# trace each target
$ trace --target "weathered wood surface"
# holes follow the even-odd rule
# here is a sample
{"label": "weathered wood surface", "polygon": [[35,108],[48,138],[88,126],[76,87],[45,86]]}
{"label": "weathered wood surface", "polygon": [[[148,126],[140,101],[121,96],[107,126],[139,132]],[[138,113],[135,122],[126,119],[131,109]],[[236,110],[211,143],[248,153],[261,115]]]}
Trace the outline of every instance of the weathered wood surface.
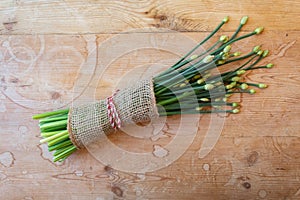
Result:
{"label": "weathered wood surface", "polygon": [[[172,1],[61,1],[56,0],[22,1],[5,0],[0,3],[0,127],[0,199],[176,199],[300,199],[300,126],[299,122],[300,108],[299,104],[300,94],[299,80],[300,67],[297,61],[299,57],[300,3],[296,1],[186,1],[182,0]],[[250,39],[234,47],[244,52],[258,44],[270,50],[271,54],[263,63],[273,62],[276,66],[272,69],[253,72],[247,76],[252,82],[263,82],[269,85],[268,89],[259,91],[257,95],[236,97],[243,105],[241,114],[226,116],[212,116],[216,119],[226,119],[220,133],[211,121],[210,116],[202,116],[199,121],[200,127],[191,144],[181,157],[163,169],[145,173],[124,172],[110,167],[98,161],[86,150],[81,150],[61,164],[54,164],[44,145],[39,145],[37,121],[30,120],[33,114],[47,110],[70,105],[73,99],[80,103],[107,96],[125,80],[137,78],[136,71],[145,76],[148,65],[159,63],[168,63],[172,59],[178,58],[177,54],[183,54],[188,45],[177,44],[173,46],[164,46],[164,51],[158,48],[163,37],[166,42],[186,37],[184,44],[191,43],[191,39],[199,40],[209,33],[225,15],[230,15],[232,19],[221,31],[230,35],[243,15],[249,15],[250,19],[244,31],[250,31],[263,24],[267,30],[261,35]],[[152,152],[153,156],[164,156],[168,149],[163,147],[173,140],[180,118],[171,118],[162,129],[166,132],[147,140],[139,138],[135,133],[111,135],[110,140],[126,151],[141,152]],[[131,43],[135,38],[144,37],[149,48],[137,48],[125,54],[121,54],[111,47],[120,45],[124,38],[118,38],[120,32],[125,32],[129,48],[136,47]],[[214,147],[207,155],[201,146],[210,129],[221,134]],[[204,144],[210,146],[213,142],[209,141]],[[112,56],[113,60],[104,60]],[[157,34],[151,33],[158,30]]]}

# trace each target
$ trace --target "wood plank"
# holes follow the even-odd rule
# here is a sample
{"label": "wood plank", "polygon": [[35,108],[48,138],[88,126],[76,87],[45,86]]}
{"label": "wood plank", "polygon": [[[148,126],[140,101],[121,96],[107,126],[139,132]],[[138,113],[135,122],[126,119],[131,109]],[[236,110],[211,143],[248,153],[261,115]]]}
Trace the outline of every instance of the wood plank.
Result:
{"label": "wood plank", "polygon": [[[251,25],[247,30],[251,30],[255,28],[254,22],[267,27],[271,30],[278,30],[282,31],[291,30],[300,30],[300,25],[296,22],[300,20],[298,7],[300,3],[297,1],[278,1],[275,3],[272,1],[225,1],[223,2],[212,0],[201,3],[196,0],[186,1],[182,0],[170,1],[110,1],[76,0],[60,1],[56,0],[48,1],[43,0],[35,1],[19,1],[5,0],[1,2],[0,13],[1,22],[0,33],[5,34],[50,34],[54,33],[59,34],[116,33],[132,29],[138,29],[146,27],[163,28],[179,31],[210,31],[227,15],[232,16],[232,20],[235,24],[243,15],[247,15],[251,16]],[[232,28],[227,27],[223,29],[232,31]]]}

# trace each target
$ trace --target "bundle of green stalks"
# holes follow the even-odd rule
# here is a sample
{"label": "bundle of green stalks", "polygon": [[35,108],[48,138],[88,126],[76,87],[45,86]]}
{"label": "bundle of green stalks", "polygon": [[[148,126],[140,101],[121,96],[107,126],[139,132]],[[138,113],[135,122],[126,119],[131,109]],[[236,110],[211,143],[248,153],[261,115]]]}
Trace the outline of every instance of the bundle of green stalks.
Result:
{"label": "bundle of green stalks", "polygon": [[[239,103],[229,101],[230,96],[236,93],[245,93],[252,94],[256,93],[255,88],[266,88],[268,85],[261,83],[249,83],[245,81],[243,77],[248,71],[252,71],[257,69],[272,68],[274,64],[258,65],[261,60],[268,55],[268,50],[262,50],[260,46],[255,46],[251,51],[244,55],[239,52],[232,52],[231,45],[239,41],[255,35],[260,34],[263,30],[262,26],[249,33],[240,36],[239,34],[243,26],[247,23],[248,17],[243,17],[237,29],[232,36],[222,35],[205,53],[195,54],[196,50],[212,38],[229,19],[226,16],[219,25],[201,42],[172,66],[163,72],[153,78],[153,88],[160,116],[166,116],[182,114],[221,113],[239,113],[240,109]],[[41,143],[47,143],[49,151],[54,151],[54,162],[59,161],[63,161],[77,149],[70,139],[67,127],[69,109],[66,109],[40,114],[33,116],[34,119],[39,119],[39,124],[42,138]],[[221,67],[226,69],[222,71]],[[213,73],[216,71],[220,73]],[[233,63],[238,65],[232,65]]]}

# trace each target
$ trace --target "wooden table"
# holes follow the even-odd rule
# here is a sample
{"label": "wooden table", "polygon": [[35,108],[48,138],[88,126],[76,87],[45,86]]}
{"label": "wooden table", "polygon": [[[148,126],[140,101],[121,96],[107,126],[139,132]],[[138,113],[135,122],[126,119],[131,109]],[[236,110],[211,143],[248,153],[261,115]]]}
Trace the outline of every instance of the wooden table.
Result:
{"label": "wooden table", "polygon": [[[297,61],[299,57],[300,1],[198,1],[194,0],[156,1],[127,1],[39,0],[35,1],[15,0],[3,0],[0,4],[0,90],[0,199],[172,199],[300,199],[300,128],[299,121],[300,109],[299,102],[300,96],[299,79],[300,67]],[[231,18],[230,23],[225,26],[218,35],[232,35],[241,17],[247,14],[250,18],[242,33],[254,30],[258,26],[265,26],[263,34],[247,40],[233,47],[242,52],[246,52],[255,45],[262,44],[262,48],[270,50],[270,55],[262,63],[271,62],[275,64],[274,68],[251,73],[246,77],[253,82],[263,82],[269,85],[268,89],[258,91],[255,95],[235,96],[237,100],[242,102],[241,113],[225,117],[212,115],[213,118],[222,119],[224,124],[216,125],[210,116],[201,116],[197,124],[190,124],[191,132],[185,129],[187,135],[195,133],[195,138],[190,141],[182,141],[177,150],[183,154],[180,158],[165,163],[166,167],[155,170],[155,166],[148,170],[136,170],[131,166],[112,166],[96,159],[86,150],[80,150],[62,163],[53,163],[45,145],[39,145],[39,131],[36,121],[31,120],[32,115],[43,111],[70,106],[72,102],[81,103],[105,97],[127,80],[140,78],[135,74],[145,75],[150,65],[163,65],[177,58],[194,43],[208,34],[228,14]],[[165,146],[173,140],[176,133],[171,127],[179,124],[180,117],[175,117],[170,123],[162,126],[163,134],[145,139],[137,137],[135,130],[110,136],[110,141],[126,152],[149,153],[158,157],[163,157],[170,153]],[[146,161],[135,159],[137,164]],[[111,156],[115,155],[112,149]]]}

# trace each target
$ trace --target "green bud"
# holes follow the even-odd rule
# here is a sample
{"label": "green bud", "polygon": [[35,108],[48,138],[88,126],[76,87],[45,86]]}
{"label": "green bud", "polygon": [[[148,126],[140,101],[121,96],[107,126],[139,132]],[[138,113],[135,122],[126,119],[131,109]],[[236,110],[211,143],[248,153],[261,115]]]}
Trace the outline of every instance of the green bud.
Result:
{"label": "green bud", "polygon": [[263,50],[259,50],[257,53],[257,55],[262,55],[264,51]]}
{"label": "green bud", "polygon": [[203,63],[211,63],[209,62],[213,61],[214,57],[213,55],[209,55],[207,56],[203,59]]}
{"label": "green bud", "polygon": [[232,82],[229,84],[233,87],[235,87],[237,83],[236,82]]}
{"label": "green bud", "polygon": [[232,96],[232,94],[225,94],[225,98],[226,96],[227,98]]}
{"label": "green bud", "polygon": [[259,27],[254,30],[254,31],[256,34],[260,34],[264,29],[263,27]]}
{"label": "green bud", "polygon": [[201,98],[200,101],[206,102],[211,101],[207,98]]}
{"label": "green bud", "polygon": [[265,57],[269,54],[269,50],[264,50],[262,56]]}
{"label": "green bud", "polygon": [[242,75],[247,71],[243,70],[239,70],[235,73],[238,75]]}
{"label": "green bud", "polygon": [[236,57],[241,55],[241,52],[236,52],[232,55]]}
{"label": "green bud", "polygon": [[255,94],[256,92],[256,90],[254,89],[250,89],[249,92],[251,94]]}
{"label": "green bud", "polygon": [[204,79],[199,79],[197,82],[197,84],[202,84],[204,81]]}
{"label": "green bud", "polygon": [[203,107],[197,107],[196,110],[198,111],[202,110]]}
{"label": "green bud", "polygon": [[240,81],[241,78],[237,76],[234,77],[233,78],[232,76],[231,81],[236,82]]}
{"label": "green bud", "polygon": [[238,107],[240,105],[236,102],[233,102],[232,105],[232,107]]}
{"label": "green bud", "polygon": [[228,99],[225,97],[222,99],[224,102],[227,102]]}
{"label": "green bud", "polygon": [[210,90],[214,88],[214,85],[212,84],[206,84],[204,87],[205,90]]}
{"label": "green bud", "polygon": [[224,60],[226,60],[230,57],[229,53],[224,53],[222,56],[223,61]]}
{"label": "green bud", "polygon": [[189,58],[192,60],[196,59],[197,57],[198,59],[198,55],[193,55]]}
{"label": "green bud", "polygon": [[232,113],[236,114],[240,112],[240,110],[236,108],[237,109],[232,110]]}
{"label": "green bud", "polygon": [[193,77],[193,78],[197,80],[198,79],[202,76],[199,74],[198,74]]}
{"label": "green bud", "polygon": [[249,16],[246,16],[242,17],[242,18],[240,22],[241,25],[243,25],[247,23],[248,17]]}
{"label": "green bud", "polygon": [[253,49],[253,52],[257,53],[260,49],[262,47],[259,45],[257,47],[256,45]]}
{"label": "green bud", "polygon": [[271,63],[270,63],[266,65],[267,68],[271,68],[275,65]]}
{"label": "green bud", "polygon": [[234,87],[230,84],[229,84],[224,87],[227,89],[232,89]]}
{"label": "green bud", "polygon": [[227,23],[229,20],[229,16],[226,16],[223,20],[224,23]]}
{"label": "green bud", "polygon": [[231,45],[227,45],[223,50],[224,53],[226,53],[230,52],[231,48]]}
{"label": "green bud", "polygon": [[224,64],[225,62],[225,60],[218,60],[217,64],[220,65]]}
{"label": "green bud", "polygon": [[219,98],[217,98],[213,101],[218,102],[222,100]]}
{"label": "green bud", "polygon": [[182,85],[181,83],[179,87],[183,87],[187,85],[184,83],[182,83]]}
{"label": "green bud", "polygon": [[260,83],[259,85],[258,83],[258,87],[261,88],[267,88],[267,85],[265,84]]}
{"label": "green bud", "polygon": [[240,88],[244,90],[245,90],[249,87],[248,84],[244,83],[240,85]]}
{"label": "green bud", "polygon": [[223,36],[220,36],[219,41],[222,41],[220,42],[226,43],[229,39],[229,37],[225,35],[221,35]]}

